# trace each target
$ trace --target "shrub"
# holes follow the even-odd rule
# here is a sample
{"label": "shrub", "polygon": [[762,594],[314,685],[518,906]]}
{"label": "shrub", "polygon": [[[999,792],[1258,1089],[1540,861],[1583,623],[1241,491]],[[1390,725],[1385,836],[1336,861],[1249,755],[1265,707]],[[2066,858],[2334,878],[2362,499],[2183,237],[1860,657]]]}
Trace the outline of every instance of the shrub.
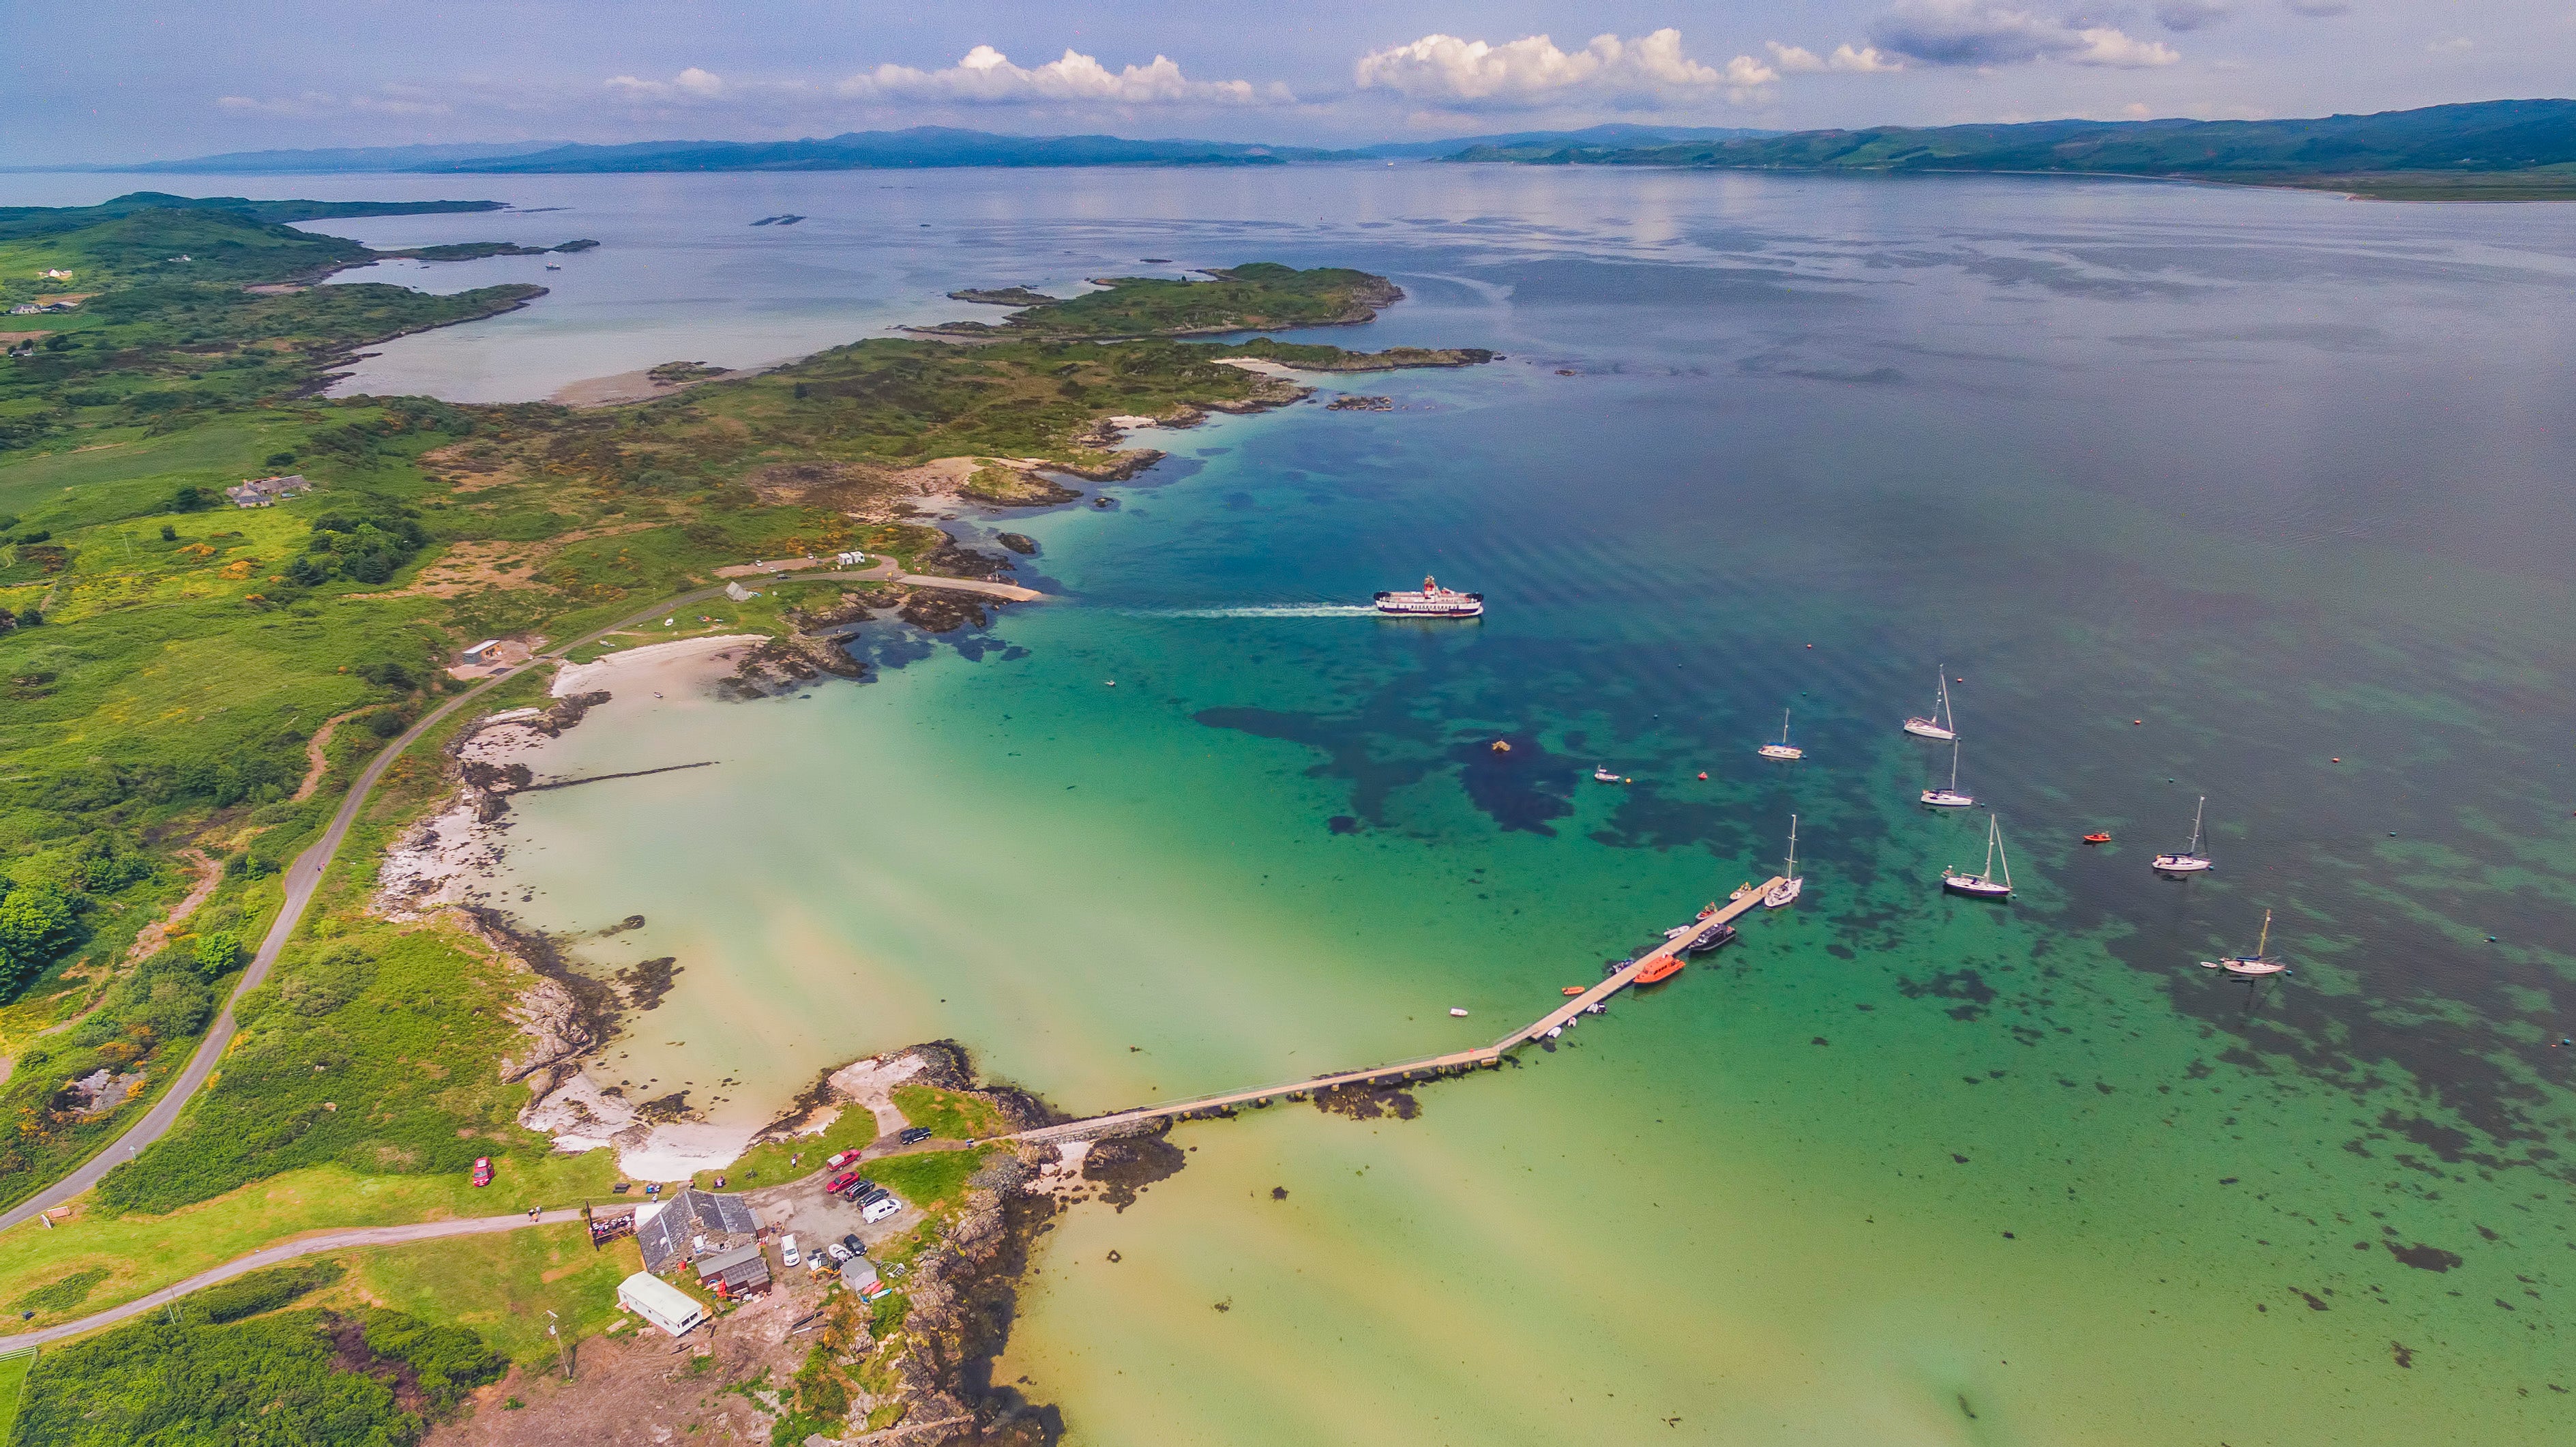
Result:
{"label": "shrub", "polygon": [[243,948],[238,935],[231,931],[216,931],[199,935],[194,948],[194,959],[199,970],[208,980],[216,979],[236,968],[242,960]]}
{"label": "shrub", "polygon": [[280,1308],[312,1292],[339,1281],[346,1269],[336,1262],[323,1261],[282,1266],[253,1272],[188,1296],[182,1303],[182,1314],[212,1324],[226,1323]]}
{"label": "shrub", "polygon": [[401,733],[407,726],[407,719],[400,709],[385,709],[377,712],[369,718],[367,726],[370,733],[381,739],[389,739]]}

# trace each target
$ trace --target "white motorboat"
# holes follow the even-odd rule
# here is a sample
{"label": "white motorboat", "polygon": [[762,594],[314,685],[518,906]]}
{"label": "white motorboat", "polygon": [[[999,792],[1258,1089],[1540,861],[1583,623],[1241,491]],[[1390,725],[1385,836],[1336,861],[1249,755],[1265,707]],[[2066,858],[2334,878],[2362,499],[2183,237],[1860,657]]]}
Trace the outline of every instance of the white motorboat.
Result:
{"label": "white motorboat", "polygon": [[2201,853],[2202,820],[2205,809],[2205,796],[2201,796],[2195,810],[2195,820],[2190,843],[2183,852],[2156,855],[2151,863],[2151,868],[2158,873],[2168,875],[2180,875],[2205,871],[2214,867],[2214,861]]}
{"label": "white motorboat", "polygon": [[1622,776],[1604,766],[1595,768],[1591,776],[1596,782],[1611,783],[1622,783]]}
{"label": "white motorboat", "polygon": [[1762,902],[1765,908],[1774,909],[1785,907],[1797,899],[1803,888],[1803,878],[1796,874],[1795,852],[1797,816],[1792,814],[1788,850],[1781,879],[1766,891]]}
{"label": "white motorboat", "polygon": [[1785,761],[1795,761],[1803,758],[1803,749],[1789,744],[1789,710],[1784,709],[1783,730],[1779,741],[1762,744],[1757,751],[1762,758]]}
{"label": "white motorboat", "polygon": [[2289,967],[2281,960],[2266,954],[2271,911],[2267,909],[2257,949],[2253,954],[2200,962],[2204,968],[2218,969],[2237,976],[2255,978],[2289,973]]}
{"label": "white motorboat", "polygon": [[1484,610],[1484,594],[1458,591],[1440,587],[1433,576],[1425,576],[1421,590],[1381,591],[1374,595],[1374,606],[1380,614],[1416,617],[1462,618],[1481,616]]}
{"label": "white motorboat", "polygon": [[[2000,836],[2000,819],[1991,815],[1986,861],[1979,872],[1970,874],[1945,869],[1941,884],[1946,891],[1974,898],[1997,900],[2008,899],[2012,892],[2008,861]],[[2001,866],[2000,878],[1995,874],[1999,862]]]}
{"label": "white motorboat", "polygon": [[1936,707],[1931,715],[1908,717],[1903,724],[1904,731],[1910,734],[1940,741],[1955,741],[1958,736],[1947,690],[1946,666],[1936,676]]}
{"label": "white motorboat", "polygon": [[1973,795],[1958,790],[1958,741],[1953,737],[1953,764],[1948,787],[1924,790],[1920,796],[1922,805],[1939,808],[1964,808],[1973,806],[1975,802]]}

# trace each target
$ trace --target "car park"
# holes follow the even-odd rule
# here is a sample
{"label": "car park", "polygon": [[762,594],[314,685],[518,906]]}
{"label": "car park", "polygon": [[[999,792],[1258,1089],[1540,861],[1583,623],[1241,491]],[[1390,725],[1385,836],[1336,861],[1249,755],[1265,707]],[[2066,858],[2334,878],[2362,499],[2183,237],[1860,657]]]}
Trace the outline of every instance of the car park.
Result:
{"label": "car park", "polygon": [[801,1264],[802,1259],[796,1237],[792,1234],[782,1237],[782,1252],[783,1264],[791,1269]]}

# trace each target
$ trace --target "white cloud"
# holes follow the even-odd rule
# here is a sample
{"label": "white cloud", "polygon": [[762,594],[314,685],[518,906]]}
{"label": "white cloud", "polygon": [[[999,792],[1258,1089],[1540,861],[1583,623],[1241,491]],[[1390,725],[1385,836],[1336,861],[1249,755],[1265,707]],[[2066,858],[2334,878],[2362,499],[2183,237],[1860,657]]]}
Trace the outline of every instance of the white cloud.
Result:
{"label": "white cloud", "polygon": [[293,97],[263,98],[229,95],[219,97],[215,103],[221,109],[235,112],[283,116],[307,116],[337,106],[336,98],[325,93],[309,91]]}
{"label": "white cloud", "polygon": [[706,101],[724,98],[728,92],[726,84],[719,76],[697,67],[689,67],[669,81],[648,80],[626,75],[615,76],[605,83],[610,91],[624,98],[642,101]]}
{"label": "white cloud", "polygon": [[2285,0],[2285,7],[2294,14],[2311,18],[2332,18],[2348,15],[2353,7],[2345,0]]}
{"label": "white cloud", "polygon": [[2463,36],[2454,36],[2429,42],[2426,47],[2428,51],[2439,54],[2449,53],[2453,54],[2465,52],[2473,48],[2475,43],[2473,39]]}
{"label": "white cloud", "polygon": [[2124,68],[2145,68],[2174,64],[2181,55],[2161,42],[2139,40],[2116,28],[2085,19],[2056,17],[1992,0],[1901,0],[1871,27],[1877,45],[1900,56],[1933,64],[1983,67],[2051,59],[2075,64]]}
{"label": "white cloud", "polygon": [[1779,78],[1779,70],[1748,55],[1735,56],[1720,69],[1685,55],[1679,30],[1667,28],[1630,40],[1604,33],[1571,53],[1556,46],[1548,35],[1529,36],[1499,45],[1437,33],[1360,57],[1354,71],[1359,88],[1388,90],[1407,97],[1473,108],[1541,105],[1576,99],[1663,98],[1722,92],[1740,102]]}
{"label": "white cloud", "polygon": [[1829,72],[1886,73],[1903,70],[1904,61],[1885,55],[1875,47],[1856,48],[1847,43],[1838,46],[1829,57],[1820,57],[1802,47],[1773,42],[1765,42],[1777,71],[1786,74]]}
{"label": "white cloud", "polygon": [[888,64],[841,82],[839,94],[854,98],[883,98],[987,104],[1042,102],[1251,105],[1292,103],[1295,97],[1280,83],[1258,85],[1241,80],[1207,82],[1187,79],[1177,64],[1159,53],[1150,64],[1112,72],[1094,57],[1068,49],[1059,59],[1031,68],[1019,67],[990,45],[978,45],[955,66],[935,72]]}

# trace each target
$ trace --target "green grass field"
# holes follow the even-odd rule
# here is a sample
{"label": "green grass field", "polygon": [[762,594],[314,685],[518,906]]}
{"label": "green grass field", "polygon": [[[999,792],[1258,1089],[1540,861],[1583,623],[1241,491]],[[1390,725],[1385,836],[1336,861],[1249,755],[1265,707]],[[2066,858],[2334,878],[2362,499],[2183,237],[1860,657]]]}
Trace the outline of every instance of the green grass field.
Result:
{"label": "green grass field", "polygon": [[954,1140],[984,1139],[1003,1133],[1007,1126],[998,1109],[982,1098],[918,1084],[897,1085],[892,1092],[893,1101],[910,1125],[931,1129],[939,1138]]}
{"label": "green grass field", "polygon": [[37,1354],[33,1348],[0,1355],[0,1447],[14,1447],[16,1423],[22,1403],[27,1378],[35,1363]]}

